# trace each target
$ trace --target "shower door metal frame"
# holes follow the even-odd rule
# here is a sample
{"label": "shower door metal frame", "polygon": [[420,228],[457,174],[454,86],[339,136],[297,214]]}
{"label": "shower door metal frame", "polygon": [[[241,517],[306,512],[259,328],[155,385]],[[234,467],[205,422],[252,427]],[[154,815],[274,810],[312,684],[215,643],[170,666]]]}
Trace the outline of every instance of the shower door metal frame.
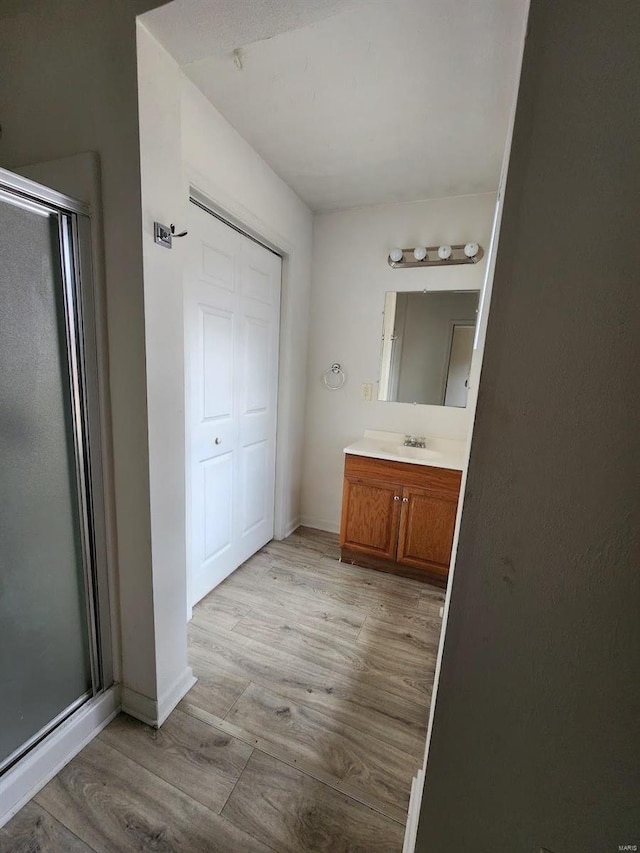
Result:
{"label": "shower door metal frame", "polygon": [[98,368],[95,279],[92,259],[90,208],[84,203],[0,168],[0,200],[49,214],[57,219],[64,311],[64,328],[67,359],[76,480],[77,503],[80,519],[81,556],[83,565],[91,676],[91,690],[76,699],[23,744],[0,765],[0,776],[12,767],[28,752],[88,701],[97,696],[113,683],[107,555],[107,540],[101,431],[102,412]]}

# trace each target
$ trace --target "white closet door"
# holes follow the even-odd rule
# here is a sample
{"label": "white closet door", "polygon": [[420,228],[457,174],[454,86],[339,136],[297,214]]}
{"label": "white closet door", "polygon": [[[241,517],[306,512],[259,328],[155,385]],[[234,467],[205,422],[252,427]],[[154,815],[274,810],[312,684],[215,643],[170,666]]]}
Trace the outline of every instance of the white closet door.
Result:
{"label": "white closet door", "polygon": [[247,559],[273,537],[274,521],[277,397],[281,267],[282,259],[240,234],[239,268],[241,329],[240,354],[236,372],[236,388],[238,396],[239,428],[239,492],[238,533],[240,563]]}
{"label": "white closet door", "polygon": [[274,536],[275,458],[281,259],[196,206],[190,204],[189,243],[186,280],[186,329],[187,361],[189,474],[188,519],[190,526],[189,587],[192,606]]}

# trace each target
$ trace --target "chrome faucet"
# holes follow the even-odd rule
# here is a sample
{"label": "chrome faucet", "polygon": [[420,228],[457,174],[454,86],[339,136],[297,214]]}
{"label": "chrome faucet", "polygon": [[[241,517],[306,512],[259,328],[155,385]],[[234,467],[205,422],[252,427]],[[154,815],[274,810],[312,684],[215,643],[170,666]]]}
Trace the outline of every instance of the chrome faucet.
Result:
{"label": "chrome faucet", "polygon": [[422,436],[405,435],[404,446],[418,448],[426,448],[426,438]]}

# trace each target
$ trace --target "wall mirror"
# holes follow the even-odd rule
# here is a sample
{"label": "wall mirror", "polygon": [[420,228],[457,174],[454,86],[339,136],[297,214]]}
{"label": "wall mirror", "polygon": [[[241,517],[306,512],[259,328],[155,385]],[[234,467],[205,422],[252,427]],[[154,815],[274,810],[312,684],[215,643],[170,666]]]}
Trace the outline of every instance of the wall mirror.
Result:
{"label": "wall mirror", "polygon": [[430,292],[387,292],[385,296],[382,355],[378,400],[385,401],[463,407],[467,405],[468,384],[480,291],[434,291]]}

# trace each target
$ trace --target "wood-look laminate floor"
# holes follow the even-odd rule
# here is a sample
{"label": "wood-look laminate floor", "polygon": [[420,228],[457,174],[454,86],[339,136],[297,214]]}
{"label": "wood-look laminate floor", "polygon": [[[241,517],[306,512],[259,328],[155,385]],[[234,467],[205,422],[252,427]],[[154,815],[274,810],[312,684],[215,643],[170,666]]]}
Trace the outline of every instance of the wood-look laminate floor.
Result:
{"label": "wood-look laminate floor", "polygon": [[401,853],[411,780],[422,762],[428,712],[440,627],[441,591],[408,579],[340,564],[336,536],[302,528],[283,542],[271,542],[196,606],[189,629],[190,657],[198,682],[158,731],[121,714],[0,831],[0,853],[157,851],[187,853]]}

